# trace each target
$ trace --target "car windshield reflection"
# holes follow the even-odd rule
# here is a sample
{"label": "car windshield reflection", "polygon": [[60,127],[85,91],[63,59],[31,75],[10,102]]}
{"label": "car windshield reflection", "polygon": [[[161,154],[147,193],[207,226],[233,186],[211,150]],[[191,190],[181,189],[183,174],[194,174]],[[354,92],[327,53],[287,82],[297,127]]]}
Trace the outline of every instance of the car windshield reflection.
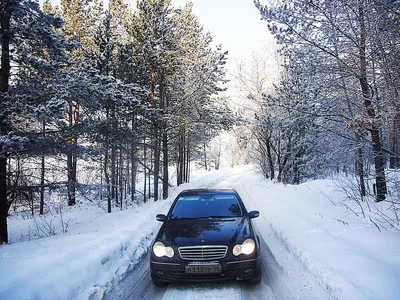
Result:
{"label": "car windshield reflection", "polygon": [[194,196],[181,196],[176,202],[171,214],[171,219],[204,219],[223,218],[242,217],[243,213],[242,209],[235,195],[231,194],[227,194],[223,195],[219,194],[212,194],[208,193]]}

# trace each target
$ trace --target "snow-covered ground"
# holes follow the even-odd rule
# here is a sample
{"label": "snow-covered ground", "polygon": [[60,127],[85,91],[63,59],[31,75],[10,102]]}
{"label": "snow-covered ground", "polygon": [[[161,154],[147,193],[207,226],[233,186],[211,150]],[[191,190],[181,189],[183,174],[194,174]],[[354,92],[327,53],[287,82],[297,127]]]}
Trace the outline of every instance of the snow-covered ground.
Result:
{"label": "snow-covered ground", "polygon": [[[373,224],[358,217],[343,206],[335,205],[343,197],[332,180],[318,180],[295,186],[277,184],[264,180],[250,165],[231,169],[198,172],[192,176],[192,182],[170,190],[170,199],[144,204],[132,209],[106,214],[101,206],[82,204],[72,208],[64,208],[62,216],[33,219],[20,214],[9,217],[10,244],[0,246],[0,299],[86,299],[94,295],[99,298],[114,283],[119,282],[126,272],[132,269],[146,250],[160,225],[155,219],[156,213],[166,213],[174,197],[183,189],[200,187],[232,185],[242,196],[249,210],[258,209],[262,215],[253,221],[284,271],[288,273],[294,271],[287,253],[300,262],[335,299],[400,299],[400,232],[393,230],[379,232]],[[63,224],[65,233],[38,239],[40,232],[62,232]]]}

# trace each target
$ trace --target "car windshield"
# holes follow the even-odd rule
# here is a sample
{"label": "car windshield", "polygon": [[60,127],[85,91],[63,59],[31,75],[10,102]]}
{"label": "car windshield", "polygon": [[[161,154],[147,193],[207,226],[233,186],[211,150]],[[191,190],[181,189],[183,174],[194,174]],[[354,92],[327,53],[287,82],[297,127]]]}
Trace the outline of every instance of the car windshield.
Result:
{"label": "car windshield", "polygon": [[171,215],[171,219],[179,219],[210,218],[219,218],[240,217],[243,215],[241,207],[238,200],[234,194],[216,194],[206,193],[208,194],[186,195],[179,197],[174,206]]}

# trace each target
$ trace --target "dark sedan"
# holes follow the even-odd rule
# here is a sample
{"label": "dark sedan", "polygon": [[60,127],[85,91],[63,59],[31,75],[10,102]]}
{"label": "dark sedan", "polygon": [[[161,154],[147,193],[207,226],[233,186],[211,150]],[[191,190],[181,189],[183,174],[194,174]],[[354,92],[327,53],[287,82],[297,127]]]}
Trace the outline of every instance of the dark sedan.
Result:
{"label": "dark sedan", "polygon": [[150,266],[153,283],[157,285],[170,282],[185,281],[212,281],[233,279],[234,280],[246,280],[253,283],[259,283],[261,279],[260,246],[258,237],[250,220],[259,216],[259,211],[247,211],[238,193],[231,189],[218,190],[204,189],[187,190],[180,193],[174,201],[167,215],[158,214],[155,218],[163,223],[151,246]]}

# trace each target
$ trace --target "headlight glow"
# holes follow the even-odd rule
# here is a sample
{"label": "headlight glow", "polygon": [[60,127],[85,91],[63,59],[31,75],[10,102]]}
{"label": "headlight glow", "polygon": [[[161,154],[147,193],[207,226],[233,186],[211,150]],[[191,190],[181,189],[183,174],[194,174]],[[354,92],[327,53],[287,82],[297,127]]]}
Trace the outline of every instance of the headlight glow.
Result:
{"label": "headlight glow", "polygon": [[166,257],[171,258],[174,256],[174,252],[173,248],[169,247],[167,247],[161,242],[156,242],[153,246],[153,253],[158,257],[168,256]]}
{"label": "headlight glow", "polygon": [[238,244],[234,246],[233,251],[233,255],[238,256],[241,254],[249,255],[250,254],[255,250],[255,243],[253,239],[246,239],[242,244]]}
{"label": "headlight glow", "polygon": [[239,245],[235,245],[233,249],[233,253],[235,256],[239,256],[242,252],[242,245],[238,244]]}

